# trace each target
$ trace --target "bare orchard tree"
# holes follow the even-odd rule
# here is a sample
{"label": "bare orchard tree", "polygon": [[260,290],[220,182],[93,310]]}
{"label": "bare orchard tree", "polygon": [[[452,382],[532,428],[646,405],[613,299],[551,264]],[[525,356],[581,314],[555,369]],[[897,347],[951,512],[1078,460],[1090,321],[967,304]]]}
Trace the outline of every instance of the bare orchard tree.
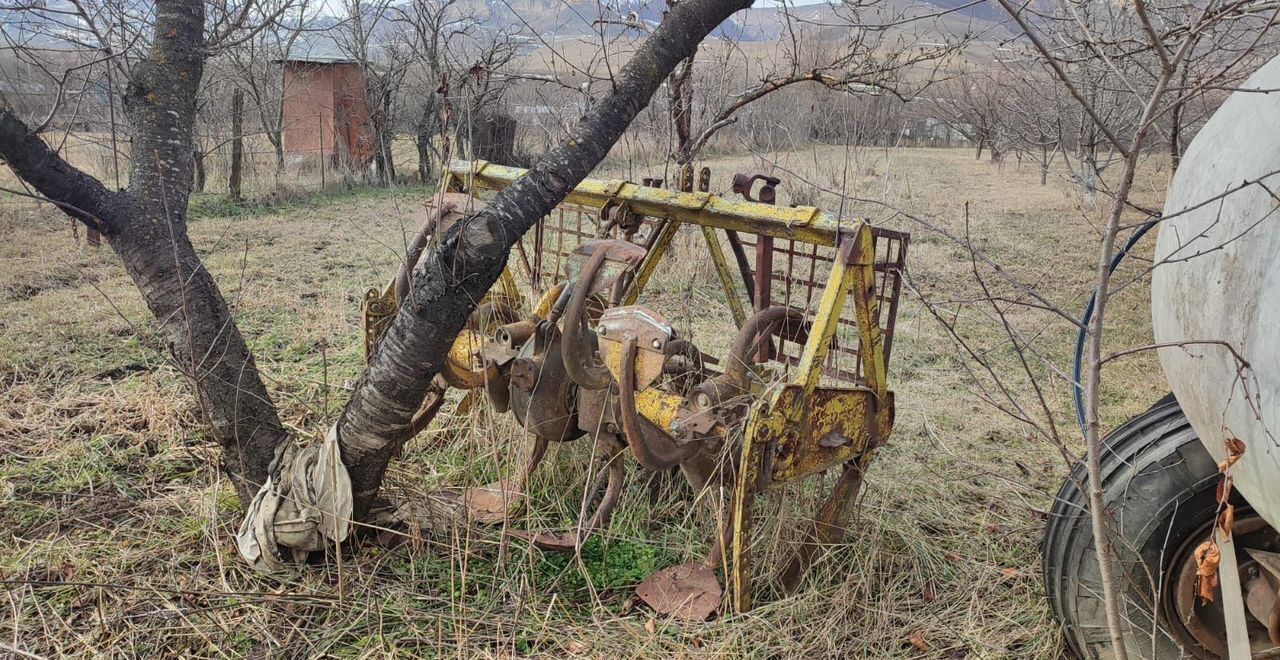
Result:
{"label": "bare orchard tree", "polygon": [[336,41],[348,57],[360,66],[364,84],[366,106],[369,114],[368,125],[372,135],[373,173],[376,180],[383,185],[392,185],[396,179],[395,162],[393,151],[397,107],[396,102],[408,68],[415,57],[412,35],[394,20],[393,3],[389,0],[344,0],[343,22],[334,32]]}
{"label": "bare orchard tree", "polygon": [[1071,132],[1068,128],[1077,115],[1074,103],[1052,76],[1051,72],[1035,58],[1030,56],[1011,57],[1007,55],[1000,61],[1008,84],[1004,86],[1000,102],[1003,130],[1008,147],[1016,153],[1020,163],[1024,157],[1034,161],[1039,172],[1040,185],[1047,185],[1053,164],[1064,148],[1064,135]]}
{"label": "bare orchard tree", "polygon": [[419,177],[429,177],[432,161],[445,157],[445,143],[467,150],[471,158],[491,161],[506,165],[522,165],[515,153],[516,121],[505,109],[505,95],[513,80],[508,72],[519,48],[515,33],[506,28],[494,28],[480,25],[483,17],[461,13],[461,8],[451,2],[442,5],[434,0],[422,0],[401,9],[400,20],[407,26],[408,44],[418,58],[410,68],[404,90],[405,106],[416,109],[411,120],[420,160]]}
{"label": "bare orchard tree", "polygon": [[933,113],[950,128],[963,136],[975,146],[975,159],[981,160],[984,150],[989,149],[992,162],[999,161],[1002,155],[1005,137],[1006,110],[1003,104],[1004,96],[1009,85],[1001,76],[970,68],[962,70],[953,78],[936,86],[931,92],[929,105]]}
{"label": "bare orchard tree", "polygon": [[265,25],[258,33],[227,52],[228,65],[234,72],[238,87],[245,93],[249,112],[256,120],[262,134],[271,145],[275,155],[275,177],[278,185],[285,169],[284,133],[285,127],[284,105],[289,92],[281,64],[290,58],[295,44],[302,35],[309,31],[316,12],[315,5],[308,0],[295,0],[292,7],[277,19],[267,20],[267,16],[255,17]]}
{"label": "bare orchard tree", "polygon": [[464,44],[458,51],[458,68],[466,72],[452,78],[452,83],[448,85],[448,106],[455,119],[454,132],[459,143],[466,145],[472,158],[492,161],[507,165],[526,165],[518,152],[516,143],[517,121],[506,106],[505,95],[512,80],[503,74],[517,54],[515,44],[507,33],[498,33],[489,38]]}
{"label": "bare orchard tree", "polygon": [[395,20],[407,27],[407,39],[416,57],[407,69],[402,93],[407,117],[411,125],[418,158],[418,177],[423,182],[430,181],[436,175],[435,165],[442,155],[436,144],[443,134],[449,82],[459,78],[462,73],[458,68],[454,52],[461,42],[472,36],[481,19],[464,11],[457,0],[415,0],[395,7]]}

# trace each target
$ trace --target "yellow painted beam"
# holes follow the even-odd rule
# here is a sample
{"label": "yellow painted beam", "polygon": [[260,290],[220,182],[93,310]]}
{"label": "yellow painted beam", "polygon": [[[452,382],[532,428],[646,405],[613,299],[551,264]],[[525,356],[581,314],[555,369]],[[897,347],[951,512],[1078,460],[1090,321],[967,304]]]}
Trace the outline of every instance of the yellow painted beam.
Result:
{"label": "yellow painted beam", "polygon": [[[666,218],[699,225],[827,246],[835,246],[839,234],[853,231],[863,223],[859,221],[845,221],[810,206],[786,207],[722,198],[709,192],[685,192],[649,187],[621,180],[584,179],[566,198],[567,202],[600,208],[610,200],[629,203],[634,211],[645,216]],[[469,186],[483,198],[485,191],[492,193],[501,190],[526,174],[525,169],[497,165],[483,161],[453,161],[448,171],[461,183]]]}
{"label": "yellow painted beam", "polygon": [[636,274],[634,280],[630,283],[622,301],[623,305],[633,305],[656,271],[658,265],[662,260],[682,222],[673,218],[663,225],[661,231],[646,255]]}
{"label": "yellow painted beam", "polygon": [[877,283],[875,269],[875,248],[874,237],[869,229],[858,233],[851,258],[852,264],[849,269],[852,279],[852,287],[854,292],[855,310],[860,339],[859,351],[862,363],[862,376],[867,387],[876,393],[882,404],[887,395],[887,366],[885,360],[883,333],[878,322],[878,298],[876,290]]}
{"label": "yellow painted beam", "polygon": [[734,282],[734,276],[729,267],[722,248],[714,228],[702,225],[701,229],[718,277],[721,283],[729,307],[737,327],[741,328],[746,320],[746,314]]}
{"label": "yellow painted beam", "polygon": [[862,224],[856,234],[846,236],[838,247],[827,282],[817,307],[808,339],[803,348],[793,382],[810,392],[821,383],[823,365],[828,353],[850,290],[854,286],[859,269],[853,262],[863,237],[872,239],[870,229]]}

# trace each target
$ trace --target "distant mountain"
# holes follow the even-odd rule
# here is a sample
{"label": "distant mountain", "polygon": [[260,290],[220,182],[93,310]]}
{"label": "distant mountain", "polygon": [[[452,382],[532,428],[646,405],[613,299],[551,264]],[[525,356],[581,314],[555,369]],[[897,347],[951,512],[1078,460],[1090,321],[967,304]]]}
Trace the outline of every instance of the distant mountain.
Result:
{"label": "distant mountain", "polygon": [[970,4],[971,0],[882,0],[853,8],[839,3],[821,3],[787,7],[754,7],[735,15],[742,29],[742,40],[767,41],[787,37],[793,30],[808,39],[837,40],[846,38],[860,28],[884,27],[892,33],[913,35],[918,41],[933,42],[968,37],[997,40],[1009,37],[1009,29],[1004,25],[1005,17],[984,0],[979,4]]}
{"label": "distant mountain", "polygon": [[[710,37],[750,42],[776,40],[793,30],[804,33],[805,38],[825,40],[846,38],[858,25],[893,24],[898,32],[914,32],[917,36],[935,40],[966,35],[992,35],[996,39],[1007,37],[1010,31],[1002,25],[1006,16],[987,0],[972,5],[972,0],[880,0],[854,9],[842,4],[820,3],[783,8],[758,6],[738,13],[720,25]],[[463,9],[492,29],[524,28],[542,40],[567,39],[599,34],[602,26],[607,36],[626,30],[621,21],[655,27],[668,10],[663,0],[608,0],[601,4],[594,0],[474,0],[473,6]],[[916,22],[897,26],[905,18],[921,18]],[[607,23],[597,24],[602,17]]]}
{"label": "distant mountain", "polygon": [[[944,41],[960,37],[974,37],[984,40],[1003,40],[1011,36],[1002,11],[987,0],[879,0],[851,7],[840,3],[820,3],[787,7],[759,6],[736,13],[714,30],[710,38],[747,42],[771,42],[796,34],[805,40],[838,41],[849,37],[862,27],[885,25],[898,35],[909,35],[915,43]],[[525,35],[531,45],[586,38],[615,37],[626,32],[638,34],[638,25],[651,30],[660,23],[668,10],[666,0],[461,0],[452,5],[457,19],[476,19],[482,28]],[[0,9],[0,27],[9,43],[39,48],[72,49],[97,46],[94,36],[73,16],[71,0],[34,0],[46,9]],[[342,28],[340,17],[322,16],[309,21],[309,33],[297,42],[302,57],[343,59],[337,35]],[[151,0],[119,0],[138,27],[144,26],[152,5]],[[375,44],[404,26],[387,20],[378,22],[380,35],[374,35]],[[918,19],[904,24],[904,19]]]}
{"label": "distant mountain", "polygon": [[153,8],[151,0],[121,0],[111,3],[111,9],[99,8],[92,3],[79,6],[91,16],[100,17],[123,12],[123,23],[127,23],[127,28],[115,31],[107,36],[115,42],[102,45],[87,23],[78,16],[78,6],[70,0],[31,0],[11,6],[0,5],[0,28],[7,48],[25,48],[61,51],[99,48],[104,45],[112,47],[118,52],[134,46],[131,31],[147,25]]}
{"label": "distant mountain", "polygon": [[[627,27],[624,22],[634,26],[657,27],[668,9],[663,1],[610,0],[600,3],[595,0],[473,0],[460,4],[459,13],[478,19],[489,29],[524,32],[541,40],[548,41],[601,34],[601,29],[607,35],[615,35],[636,27]],[[732,19],[722,24],[712,36],[730,36],[738,32]]]}

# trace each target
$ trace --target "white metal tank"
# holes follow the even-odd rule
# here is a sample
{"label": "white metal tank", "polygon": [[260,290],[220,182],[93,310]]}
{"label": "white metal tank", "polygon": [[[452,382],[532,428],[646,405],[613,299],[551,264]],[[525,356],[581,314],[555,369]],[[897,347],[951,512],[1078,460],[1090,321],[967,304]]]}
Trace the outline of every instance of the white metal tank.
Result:
{"label": "white metal tank", "polygon": [[1159,357],[1172,390],[1209,453],[1220,462],[1226,455],[1225,439],[1236,436],[1246,444],[1245,455],[1232,470],[1234,485],[1271,526],[1280,526],[1280,170],[1280,61],[1277,57],[1260,69],[1223,105],[1191,143],[1169,188],[1158,238],[1152,285],[1152,314],[1155,339],[1157,343],[1227,341],[1252,369],[1242,371],[1231,351],[1223,345],[1197,344],[1159,349]]}

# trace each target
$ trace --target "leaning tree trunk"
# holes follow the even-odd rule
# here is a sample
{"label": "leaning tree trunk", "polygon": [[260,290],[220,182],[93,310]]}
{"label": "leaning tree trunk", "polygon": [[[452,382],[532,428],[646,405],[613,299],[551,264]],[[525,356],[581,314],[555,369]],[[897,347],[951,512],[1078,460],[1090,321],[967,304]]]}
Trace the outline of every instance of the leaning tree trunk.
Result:
{"label": "leaning tree trunk", "polygon": [[353,483],[356,518],[365,514],[381,483],[388,461],[406,439],[408,426],[435,375],[439,373],[452,342],[483,295],[495,283],[505,265],[510,248],[539,219],[551,211],[601,161],[681,59],[689,57],[702,39],[734,12],[749,7],[753,0],[686,0],[677,3],[617,76],[610,94],[596,104],[563,142],[534,165],[527,174],[502,191],[483,211],[453,226],[422,258],[414,274],[413,287],[390,326],[338,422],[338,439]]}
{"label": "leaning tree trunk", "polygon": [[248,349],[213,278],[205,268],[188,238],[186,217],[193,176],[192,145],[196,95],[204,64],[204,6],[202,0],[155,0],[155,39],[148,57],[136,65],[123,99],[133,132],[132,167],[129,188],[120,192],[109,191],[97,180],[70,165],[7,109],[0,108],[0,154],[16,174],[65,212],[105,235],[163,331],[177,364],[194,386],[200,410],[223,449],[223,463],[244,503],[265,479],[276,446],[286,435]]}

